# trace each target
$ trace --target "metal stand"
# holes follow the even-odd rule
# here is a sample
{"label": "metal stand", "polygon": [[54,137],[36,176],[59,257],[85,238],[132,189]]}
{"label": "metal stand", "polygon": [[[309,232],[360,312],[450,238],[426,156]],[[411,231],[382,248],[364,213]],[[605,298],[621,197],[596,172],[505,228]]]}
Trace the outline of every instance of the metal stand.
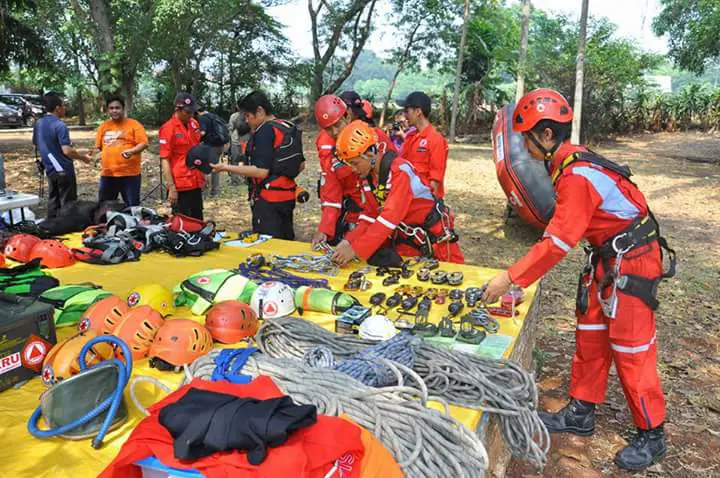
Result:
{"label": "metal stand", "polygon": [[159,169],[160,172],[159,177],[159,183],[155,186],[141,198],[140,203],[144,203],[146,200],[154,195],[156,191],[159,191],[159,201],[163,201],[167,199],[167,191],[163,183],[162,161],[160,158]]}

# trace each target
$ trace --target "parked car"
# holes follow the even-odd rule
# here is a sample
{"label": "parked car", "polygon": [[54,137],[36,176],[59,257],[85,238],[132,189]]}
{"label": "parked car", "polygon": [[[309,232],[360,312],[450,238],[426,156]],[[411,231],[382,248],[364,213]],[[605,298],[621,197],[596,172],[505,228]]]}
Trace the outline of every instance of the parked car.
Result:
{"label": "parked car", "polygon": [[8,93],[6,94],[0,94],[0,101],[11,107],[19,109],[22,113],[23,122],[25,126],[32,127],[37,119],[43,114],[43,106],[27,97],[31,95]]}
{"label": "parked car", "polygon": [[24,123],[21,111],[17,109],[0,102],[0,126],[7,126],[15,128],[23,127]]}

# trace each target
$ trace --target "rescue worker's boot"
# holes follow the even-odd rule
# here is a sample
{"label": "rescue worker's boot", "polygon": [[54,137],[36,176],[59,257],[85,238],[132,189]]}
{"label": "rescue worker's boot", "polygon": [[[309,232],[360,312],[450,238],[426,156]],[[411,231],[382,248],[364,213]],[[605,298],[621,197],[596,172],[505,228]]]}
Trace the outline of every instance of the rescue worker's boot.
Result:
{"label": "rescue worker's boot", "polygon": [[582,436],[588,436],[594,434],[595,422],[595,404],[575,399],[571,399],[571,401],[562,409],[556,413],[550,413],[543,411],[538,412],[539,417],[546,426],[549,432],[554,433],[560,433],[564,432],[571,433]]}
{"label": "rescue worker's boot", "polygon": [[614,461],[619,468],[630,471],[640,471],[645,469],[657,462],[666,453],[666,445],[663,424],[653,429],[647,430],[638,429],[637,434],[631,443],[616,454]]}

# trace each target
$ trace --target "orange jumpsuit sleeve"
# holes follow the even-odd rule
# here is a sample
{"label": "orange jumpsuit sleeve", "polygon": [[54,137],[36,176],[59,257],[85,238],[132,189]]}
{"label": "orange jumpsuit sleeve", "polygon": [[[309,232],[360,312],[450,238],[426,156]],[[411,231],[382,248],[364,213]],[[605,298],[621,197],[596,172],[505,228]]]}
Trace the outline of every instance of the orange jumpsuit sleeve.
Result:
{"label": "orange jumpsuit sleeve", "polygon": [[595,211],[602,202],[602,198],[587,179],[580,176],[569,174],[561,178],[557,187],[557,200],[555,212],[547,227],[541,240],[532,247],[526,255],[509,268],[508,273],[513,283],[523,288],[528,286],[536,281],[550,270],[583,238]]}
{"label": "orange jumpsuit sleeve", "polygon": [[159,147],[159,154],[161,158],[171,159],[171,154],[173,143],[172,127],[166,124],[160,128],[158,135]]}
{"label": "orange jumpsuit sleeve", "polygon": [[444,182],[448,155],[448,145],[446,140],[438,133],[429,144],[429,151],[430,155],[429,164],[429,179],[439,182],[442,186]]}
{"label": "orange jumpsuit sleeve", "polygon": [[319,189],[319,193],[321,204],[321,219],[318,228],[319,231],[325,234],[328,238],[332,238],[336,232],[336,224],[341,214],[343,193],[342,187],[332,167],[333,161],[333,146],[331,143],[318,140],[316,144],[318,150],[319,160],[321,168],[321,176]]}
{"label": "orange jumpsuit sleeve", "polygon": [[366,260],[375,253],[390,236],[407,215],[412,197],[410,179],[407,174],[397,168],[392,174],[392,187],[381,212],[367,227],[359,226],[347,238],[357,256]]}
{"label": "orange jumpsuit sleeve", "polygon": [[141,123],[136,121],[133,133],[134,133],[134,139],[136,145],[143,144],[149,145],[149,142],[146,131],[144,127]]}
{"label": "orange jumpsuit sleeve", "polygon": [[104,124],[101,124],[96,133],[96,138],[95,145],[96,149],[101,150],[102,150],[103,142],[104,131],[105,129]]}

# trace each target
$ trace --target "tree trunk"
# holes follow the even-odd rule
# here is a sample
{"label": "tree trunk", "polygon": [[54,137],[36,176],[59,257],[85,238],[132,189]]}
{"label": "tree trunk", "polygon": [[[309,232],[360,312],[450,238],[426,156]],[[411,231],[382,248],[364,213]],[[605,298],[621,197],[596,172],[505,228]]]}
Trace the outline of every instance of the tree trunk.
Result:
{"label": "tree trunk", "polygon": [[77,88],[76,91],[75,100],[78,108],[79,124],[81,126],[86,126],[86,117],[84,103],[84,96],[81,88]]}
{"label": "tree trunk", "polygon": [[392,97],[392,94],[396,85],[397,79],[400,73],[402,72],[409,57],[410,51],[415,42],[415,36],[422,22],[417,22],[410,34],[404,51],[393,77],[382,109],[379,121],[379,127],[382,128],[384,124],[385,116],[388,105]]}
{"label": "tree trunk", "polygon": [[519,54],[519,58],[517,79],[516,102],[524,95],[525,85],[525,74],[528,45],[528,39],[530,15],[531,4],[531,0],[523,0],[522,15],[522,25],[521,42]]}
{"label": "tree trunk", "polygon": [[134,96],[136,83],[136,79],[134,75],[123,75],[120,94],[124,97],[126,105],[125,108],[127,116],[130,114],[133,108],[134,102]]}
{"label": "tree trunk", "polygon": [[455,140],[456,127],[459,104],[459,99],[461,83],[462,68],[464,56],[468,26],[470,6],[470,0],[465,0],[464,14],[464,18],[459,49],[458,50],[458,56],[452,106],[451,118],[449,136],[449,142],[454,144]]}
{"label": "tree trunk", "polygon": [[581,132],[582,111],[583,93],[584,71],[585,44],[587,29],[587,21],[589,5],[589,0],[583,0],[581,13],[579,39],[576,70],[576,80],[574,100],[574,112],[572,124],[572,132],[571,139],[574,144],[580,144]]}

